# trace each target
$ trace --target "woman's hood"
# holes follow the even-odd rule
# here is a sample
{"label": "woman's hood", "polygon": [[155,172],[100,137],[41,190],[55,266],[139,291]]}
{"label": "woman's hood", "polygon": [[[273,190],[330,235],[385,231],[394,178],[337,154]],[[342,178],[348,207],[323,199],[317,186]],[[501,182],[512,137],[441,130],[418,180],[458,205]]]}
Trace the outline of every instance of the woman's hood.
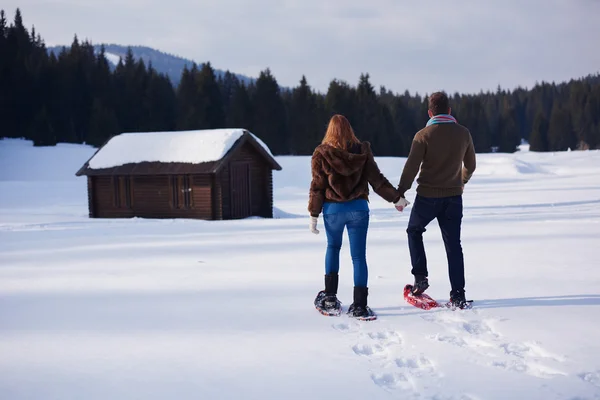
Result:
{"label": "woman's hood", "polygon": [[314,150],[322,156],[325,163],[332,169],[339,174],[345,176],[349,176],[361,171],[368,159],[370,152],[370,144],[367,142],[363,142],[353,146],[349,151],[333,147],[327,144],[321,144]]}

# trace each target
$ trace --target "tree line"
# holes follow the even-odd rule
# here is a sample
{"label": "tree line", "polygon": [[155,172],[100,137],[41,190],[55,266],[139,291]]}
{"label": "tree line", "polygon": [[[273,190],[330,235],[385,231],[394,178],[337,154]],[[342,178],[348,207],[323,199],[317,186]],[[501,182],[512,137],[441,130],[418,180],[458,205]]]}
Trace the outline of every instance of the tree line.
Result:
{"label": "tree line", "polygon": [[[377,89],[372,85],[368,74],[362,74],[355,86],[340,80],[332,80],[325,94],[314,91],[303,76],[295,88],[281,88],[269,69],[262,71],[256,80],[246,84],[229,72],[218,78],[209,62],[184,69],[179,84],[175,87],[166,75],[157,72],[152,66],[134,58],[130,50],[114,69],[110,67],[103,48],[97,53],[89,41],[80,42],[77,37],[57,55],[48,52],[40,35],[24,26],[21,12],[17,9],[12,24],[8,24],[4,11],[0,11],[0,137],[20,137],[32,140],[38,146],[54,145],[59,142],[82,143],[100,146],[112,136],[124,132],[161,131],[224,128],[245,128],[259,136],[275,154],[310,155],[322,138],[330,116],[338,112],[348,117],[360,139],[371,141],[374,153],[380,156],[407,156],[414,134],[427,123],[427,95],[393,92],[382,86]],[[600,73],[558,84],[542,82],[529,89],[505,90],[499,87],[495,92],[449,95],[453,115],[471,131],[477,152],[514,152],[522,139],[528,140],[532,151],[553,151],[600,148]]]}

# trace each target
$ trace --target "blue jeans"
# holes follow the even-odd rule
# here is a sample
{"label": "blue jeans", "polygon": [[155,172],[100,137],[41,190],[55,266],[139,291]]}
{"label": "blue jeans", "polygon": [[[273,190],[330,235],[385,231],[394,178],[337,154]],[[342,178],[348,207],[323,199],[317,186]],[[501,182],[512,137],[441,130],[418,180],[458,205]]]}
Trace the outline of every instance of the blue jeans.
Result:
{"label": "blue jeans", "polygon": [[369,220],[369,211],[349,211],[323,215],[326,234],[328,242],[325,261],[326,269],[326,274],[337,274],[339,271],[339,256],[345,227],[347,228],[350,245],[350,249],[354,270],[354,287],[367,287],[368,277],[368,270],[366,260],[366,243]]}
{"label": "blue jeans", "polygon": [[442,198],[428,198],[417,195],[411,213],[407,230],[412,267],[411,274],[428,276],[427,263],[422,234],[426,231],[426,227],[433,219],[437,219],[442,235],[447,255],[449,276],[452,290],[464,290],[465,283],[464,270],[464,260],[461,242],[461,224],[463,212],[462,195]]}

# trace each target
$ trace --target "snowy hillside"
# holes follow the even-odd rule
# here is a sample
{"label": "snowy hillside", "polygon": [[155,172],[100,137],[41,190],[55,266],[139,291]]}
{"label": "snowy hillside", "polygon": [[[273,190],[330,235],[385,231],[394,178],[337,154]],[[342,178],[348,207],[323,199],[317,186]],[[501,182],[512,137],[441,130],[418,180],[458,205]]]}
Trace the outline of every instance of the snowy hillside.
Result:
{"label": "snowy hillside", "polygon": [[[373,194],[368,249],[370,305],[379,316],[377,321],[360,323],[345,317],[321,317],[311,304],[323,284],[325,235],[310,234],[306,209],[310,169],[308,157],[277,157],[284,170],[274,173],[276,218],[210,222],[191,220],[88,220],[86,182],[74,174],[94,152],[92,147],[69,145],[38,149],[21,140],[0,140],[0,399],[8,399],[416,399],[600,399],[600,152],[479,154],[477,171],[466,189],[463,236],[466,263],[467,297],[475,300],[473,311],[421,311],[404,303],[400,290],[411,278],[405,229],[409,213],[399,213]],[[430,295],[442,301],[448,297],[449,287],[445,255],[437,223],[433,223],[424,236],[430,267]],[[347,239],[343,240],[339,297],[346,307],[352,302],[352,272]],[[398,181],[405,159],[377,158],[381,168],[393,184]]]}
{"label": "snowy hillside", "polygon": [[107,52],[105,54],[106,59],[114,66],[117,66],[119,62],[120,62],[122,58],[119,55]]}

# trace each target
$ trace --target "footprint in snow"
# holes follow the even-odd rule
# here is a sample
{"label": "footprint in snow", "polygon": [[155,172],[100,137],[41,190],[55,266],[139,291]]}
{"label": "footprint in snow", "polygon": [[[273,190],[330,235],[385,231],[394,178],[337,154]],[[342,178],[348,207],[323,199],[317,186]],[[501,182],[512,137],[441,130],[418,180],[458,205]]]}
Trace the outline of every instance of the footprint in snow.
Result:
{"label": "footprint in snow", "polygon": [[460,326],[464,331],[472,335],[479,335],[488,334],[494,337],[499,338],[500,336],[492,327],[488,321],[484,320],[474,320],[468,321],[463,322]]}
{"label": "footprint in snow", "polygon": [[371,332],[367,335],[372,339],[388,345],[397,344],[402,344],[402,339],[400,335],[396,332],[392,331],[385,331],[381,332]]}
{"label": "footprint in snow", "polygon": [[428,339],[445,343],[459,347],[466,348],[470,348],[481,351],[485,349],[484,355],[489,355],[488,350],[497,346],[497,341],[502,335],[494,329],[492,325],[494,321],[490,319],[465,318],[465,316],[454,313],[440,313],[436,314],[421,316],[424,320],[435,323],[440,326],[446,329],[447,331],[428,336]]}
{"label": "footprint in snow", "polygon": [[545,359],[548,359],[559,362],[564,362],[566,358],[552,353],[548,351],[543,348],[538,344],[534,342],[525,342],[523,343],[504,343],[499,346],[504,350],[506,354],[513,355],[520,358]]}
{"label": "footprint in snow", "polygon": [[479,355],[488,359],[483,364],[515,372],[522,373],[542,378],[548,378],[567,374],[559,370],[544,364],[548,361],[557,362],[564,362],[566,358],[552,353],[535,342],[501,342],[502,336],[493,326],[497,320],[486,318],[473,318],[473,314],[442,313],[423,315],[424,320],[435,323],[447,330],[427,337],[428,339],[448,344],[462,348],[467,348]]}
{"label": "footprint in snow", "polygon": [[357,344],[352,347],[355,354],[363,356],[374,356],[381,355],[385,354],[385,349],[381,345],[377,344]]}
{"label": "footprint in snow", "polygon": [[[354,322],[333,323],[333,328],[346,334],[353,334],[358,342],[350,348],[355,354],[368,360],[371,365],[371,378],[374,384],[387,391],[399,391],[410,397],[420,397],[417,387],[426,388],[432,385],[438,385],[440,376],[436,373],[436,369],[433,362],[423,355],[413,357],[407,356],[397,357],[403,348],[404,341],[401,335],[393,330],[369,331],[374,325],[364,325]],[[473,398],[464,397],[465,400]]]}
{"label": "footprint in snow", "polygon": [[552,378],[558,376],[565,376],[568,374],[550,367],[526,360],[517,359],[515,360],[493,361],[489,365],[511,371],[530,375],[541,378]]}
{"label": "footprint in snow", "polygon": [[356,332],[360,330],[360,325],[356,323],[336,323],[331,326],[335,329],[335,330],[346,333]]}
{"label": "footprint in snow", "polygon": [[414,387],[412,383],[406,375],[400,372],[385,372],[381,373],[373,374],[372,373],[371,378],[376,385],[384,389],[389,390],[395,390],[399,389],[406,390],[414,390]]}
{"label": "footprint in snow", "polygon": [[397,367],[408,370],[412,376],[420,376],[433,374],[435,370],[433,363],[426,356],[421,355],[417,358],[406,358],[402,357],[395,360]]}

